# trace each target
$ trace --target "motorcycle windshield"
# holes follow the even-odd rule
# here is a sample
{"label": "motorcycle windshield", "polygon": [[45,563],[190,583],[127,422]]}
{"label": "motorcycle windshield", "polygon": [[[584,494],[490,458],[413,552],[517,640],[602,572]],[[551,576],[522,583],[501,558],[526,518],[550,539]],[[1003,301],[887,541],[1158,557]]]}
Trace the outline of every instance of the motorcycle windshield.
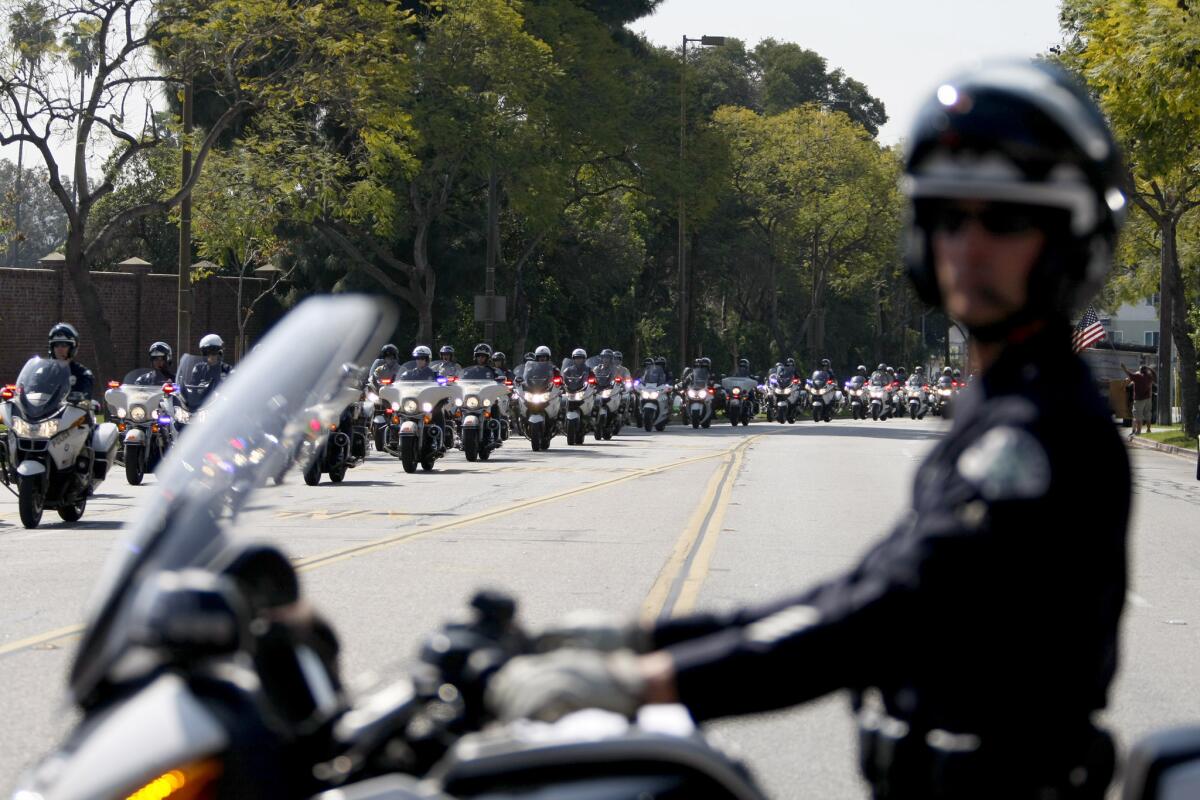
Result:
{"label": "motorcycle windshield", "polygon": [[524,377],[525,386],[528,390],[538,392],[548,391],[553,381],[554,369],[553,364],[548,362],[527,362]]}
{"label": "motorcycle windshield", "polygon": [[179,396],[188,409],[194,411],[200,408],[209,395],[224,378],[220,364],[209,364],[203,356],[185,354],[180,361],[177,376],[179,387]]}
{"label": "motorcycle windshield", "polygon": [[137,385],[146,386],[160,386],[169,379],[164,377],[152,367],[142,367],[137,369],[132,370],[125,375],[121,382],[123,386]]}
{"label": "motorcycle windshield", "polygon": [[71,374],[68,362],[34,356],[26,363],[19,374],[16,384],[16,396],[20,410],[25,418],[31,421],[48,415],[58,410],[71,388]]}
{"label": "motorcycle windshield", "polygon": [[821,370],[812,372],[811,380],[814,385],[825,385],[829,379],[828,373]]}
{"label": "motorcycle windshield", "polygon": [[779,370],[776,376],[778,384],[782,385],[785,384],[790,383],[796,374],[795,369],[791,367],[784,367]]}
{"label": "motorcycle windshield", "polygon": [[915,388],[919,389],[923,385],[923,381],[918,376],[911,376],[908,381],[908,386],[911,388]]}
{"label": "motorcycle windshield", "polygon": [[708,368],[700,367],[698,368],[694,368],[692,372],[692,384],[697,386],[702,385],[706,385],[710,382],[711,378],[710,370]]}
{"label": "motorcycle windshield", "polygon": [[581,370],[576,370],[572,365],[562,372],[564,387],[568,392],[575,392],[583,390],[586,386],[587,382],[587,374]]}
{"label": "motorcycle windshield", "polygon": [[850,386],[855,389],[860,389],[865,385],[865,380],[861,377],[855,377],[850,381]]}
{"label": "motorcycle windshield", "polygon": [[953,379],[948,376],[944,376],[939,379],[939,385],[943,388],[952,388],[953,383]]}
{"label": "motorcycle windshield", "polygon": [[461,377],[462,368],[457,362],[437,360],[430,364],[430,368],[434,370],[439,376],[450,378],[451,377]]}
{"label": "motorcycle windshield", "polygon": [[643,384],[654,385],[661,385],[667,382],[665,370],[658,366],[653,366],[645,370],[641,379]]}
{"label": "motorcycle windshield", "polygon": [[159,572],[208,567],[230,542],[230,524],[258,486],[283,471],[306,439],[318,439],[343,410],[338,391],[351,373],[384,343],[398,319],[390,304],[357,295],[308,298],[284,318],[221,386],[227,402],[224,411],[192,424],[156,471],[157,479],[110,557],[87,609],[87,625],[70,671],[70,690],[77,703],[86,704],[99,698],[98,692],[109,683],[115,662],[130,650],[131,610],[137,589]]}
{"label": "motorcycle windshield", "polygon": [[494,379],[494,373],[492,368],[485,366],[473,365],[464,369],[461,374],[461,380],[490,380]]}
{"label": "motorcycle windshield", "polygon": [[436,380],[438,376],[431,368],[421,368],[417,366],[415,362],[409,362],[404,365],[400,374],[396,381],[399,382],[432,382]]}
{"label": "motorcycle windshield", "polygon": [[613,386],[615,378],[615,370],[611,367],[607,367],[602,364],[593,369],[596,380],[596,385],[597,389],[602,390]]}
{"label": "motorcycle windshield", "polygon": [[370,378],[374,383],[378,384],[384,379],[395,381],[403,369],[403,367],[398,361],[388,364],[386,360],[382,359],[377,359],[370,365],[369,372]]}

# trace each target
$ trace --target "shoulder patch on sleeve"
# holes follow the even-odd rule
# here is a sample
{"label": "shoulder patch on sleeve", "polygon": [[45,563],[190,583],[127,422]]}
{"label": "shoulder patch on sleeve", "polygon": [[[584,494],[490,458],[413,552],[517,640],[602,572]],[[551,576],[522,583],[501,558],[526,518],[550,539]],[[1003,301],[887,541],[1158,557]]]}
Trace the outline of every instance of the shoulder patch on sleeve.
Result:
{"label": "shoulder patch on sleeve", "polygon": [[969,483],[977,488],[984,499],[991,501],[1027,499],[1042,496],[1050,485],[1051,473],[1049,459],[1040,442],[1029,432],[1020,428],[1004,426],[991,429],[978,441],[962,453],[957,462],[957,470]]}

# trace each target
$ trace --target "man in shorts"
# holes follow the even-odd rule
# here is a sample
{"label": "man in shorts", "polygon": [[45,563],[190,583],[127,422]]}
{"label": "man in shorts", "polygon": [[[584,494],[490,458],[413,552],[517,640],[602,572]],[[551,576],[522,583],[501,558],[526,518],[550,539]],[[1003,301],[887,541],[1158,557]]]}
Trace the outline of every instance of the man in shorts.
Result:
{"label": "man in shorts", "polygon": [[1129,438],[1141,434],[1141,426],[1144,421],[1146,428],[1146,433],[1151,433],[1152,417],[1152,395],[1153,387],[1157,379],[1156,373],[1143,363],[1136,372],[1132,372],[1121,363],[1121,367],[1125,372],[1133,386],[1133,430]]}

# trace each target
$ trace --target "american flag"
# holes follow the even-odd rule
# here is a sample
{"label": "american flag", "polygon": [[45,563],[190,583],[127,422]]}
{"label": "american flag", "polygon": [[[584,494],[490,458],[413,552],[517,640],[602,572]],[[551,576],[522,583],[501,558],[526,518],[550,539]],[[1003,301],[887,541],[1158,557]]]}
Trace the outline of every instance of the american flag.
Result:
{"label": "american flag", "polygon": [[1077,353],[1092,346],[1096,342],[1105,337],[1106,333],[1093,306],[1089,306],[1076,326],[1072,336],[1073,351]]}

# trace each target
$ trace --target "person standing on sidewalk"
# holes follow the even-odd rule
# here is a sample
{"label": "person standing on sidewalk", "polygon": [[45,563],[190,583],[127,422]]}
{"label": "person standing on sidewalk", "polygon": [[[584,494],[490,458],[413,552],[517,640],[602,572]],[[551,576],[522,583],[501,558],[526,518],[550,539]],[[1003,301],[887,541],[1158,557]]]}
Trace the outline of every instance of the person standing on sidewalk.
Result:
{"label": "person standing on sidewalk", "polygon": [[1156,372],[1143,363],[1137,372],[1131,372],[1122,362],[1121,367],[1126,374],[1133,386],[1133,430],[1129,438],[1141,434],[1141,423],[1145,422],[1147,435],[1152,432],[1152,397],[1153,387],[1157,380]]}

